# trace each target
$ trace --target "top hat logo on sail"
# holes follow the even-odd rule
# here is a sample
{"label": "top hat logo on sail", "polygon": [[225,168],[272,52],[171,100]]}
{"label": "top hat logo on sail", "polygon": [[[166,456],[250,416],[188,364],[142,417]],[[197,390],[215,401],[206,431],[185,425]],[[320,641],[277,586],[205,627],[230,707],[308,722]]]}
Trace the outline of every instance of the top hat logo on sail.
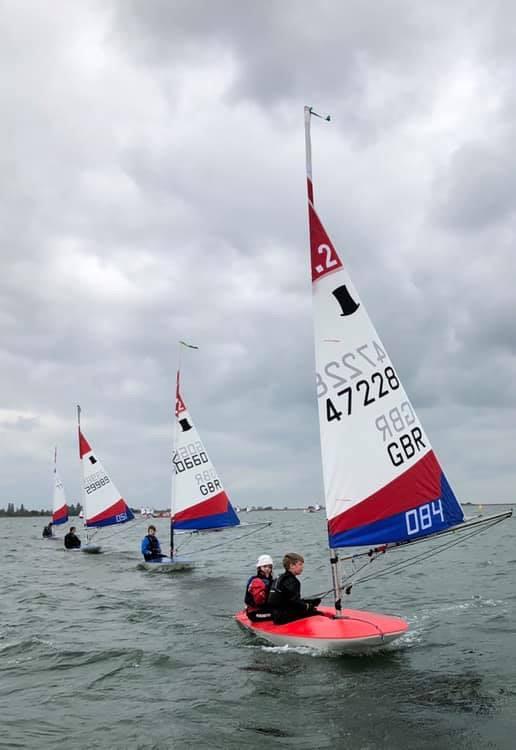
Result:
{"label": "top hat logo on sail", "polygon": [[185,432],[193,428],[186,418],[184,418],[179,420],[179,423],[181,427],[183,432]]}
{"label": "top hat logo on sail", "polygon": [[341,285],[332,292],[340,306],[341,310],[341,316],[349,316],[356,312],[360,305],[360,303],[355,302],[348,290],[346,285]]}

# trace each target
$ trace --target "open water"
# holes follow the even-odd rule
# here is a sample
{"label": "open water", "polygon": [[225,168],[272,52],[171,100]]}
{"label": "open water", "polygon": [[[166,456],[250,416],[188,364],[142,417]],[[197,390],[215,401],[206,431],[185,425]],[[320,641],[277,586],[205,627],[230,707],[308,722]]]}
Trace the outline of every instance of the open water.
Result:
{"label": "open water", "polygon": [[[126,749],[253,748],[332,748],[418,750],[513,750],[516,746],[516,524],[514,518],[401,573],[355,586],[346,605],[400,614],[410,621],[410,632],[385,652],[370,656],[338,657],[264,646],[238,629],[231,616],[241,606],[243,586],[259,553],[270,552],[278,563],[286,550],[305,554],[304,593],[314,594],[330,587],[324,513],[275,512],[243,514],[243,521],[272,520],[271,527],[243,539],[244,528],[196,538],[192,543],[203,566],[190,573],[166,575],[137,570],[138,544],[147,522],[135,521],[105,540],[109,551],[99,556],[63,552],[60,543],[41,540],[42,518],[0,520],[4,548],[0,586],[0,748]],[[383,556],[376,569],[406,553],[408,548]],[[168,521],[157,519],[158,536],[167,541]]]}

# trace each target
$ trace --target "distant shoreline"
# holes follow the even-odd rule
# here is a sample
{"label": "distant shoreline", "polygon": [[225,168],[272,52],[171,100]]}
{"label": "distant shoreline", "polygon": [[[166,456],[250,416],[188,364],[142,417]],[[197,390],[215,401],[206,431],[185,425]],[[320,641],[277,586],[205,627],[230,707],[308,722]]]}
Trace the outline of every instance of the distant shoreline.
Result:
{"label": "distant shoreline", "polygon": [[[265,512],[292,512],[321,513],[324,515],[325,508],[323,506],[318,510],[314,510],[313,507],[262,507],[258,506],[247,509],[238,509],[237,512],[242,515],[246,513]],[[52,511],[33,511],[26,509],[22,512],[10,512],[0,509],[0,519],[5,518],[48,518],[52,516]],[[460,503],[464,507],[490,508],[509,507],[516,507],[516,500],[511,502],[489,503],[476,503],[468,502]],[[150,519],[168,518],[170,514],[170,510],[154,510],[152,515],[142,515],[137,509],[132,509],[137,518]],[[76,514],[69,518],[80,518]]]}

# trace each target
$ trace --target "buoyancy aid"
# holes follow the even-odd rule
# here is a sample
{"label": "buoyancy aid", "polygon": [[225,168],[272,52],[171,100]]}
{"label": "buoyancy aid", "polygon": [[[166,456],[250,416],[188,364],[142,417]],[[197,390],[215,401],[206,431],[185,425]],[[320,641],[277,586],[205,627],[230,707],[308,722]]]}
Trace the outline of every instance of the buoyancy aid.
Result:
{"label": "buoyancy aid", "polygon": [[66,549],[73,549],[81,547],[81,542],[79,538],[76,534],[72,532],[68,532],[64,538],[64,545]]}
{"label": "buoyancy aid", "polygon": [[300,592],[301,588],[300,583],[296,576],[289,572],[286,572],[282,574],[275,580],[274,585],[271,589],[271,603],[275,606],[279,606],[296,601],[300,601]]}
{"label": "buoyancy aid", "polygon": [[269,592],[273,578],[266,578],[256,574],[249,577],[246,586],[244,600],[247,607],[248,611],[255,611],[265,606],[267,603]]}
{"label": "buoyancy aid", "polygon": [[150,550],[152,554],[158,553],[160,549],[160,545],[158,540],[156,536],[154,535],[147,535],[148,541],[149,539],[149,544]]}
{"label": "buoyancy aid", "polygon": [[277,578],[272,587],[269,596],[269,606],[272,612],[273,620],[276,624],[282,624],[302,618],[318,614],[316,607],[321,602],[321,598],[313,597],[309,599],[305,599],[300,596],[301,588],[300,582],[296,576],[290,572],[285,572]]}
{"label": "buoyancy aid", "polygon": [[296,576],[290,572],[285,572],[278,577],[271,588],[269,599],[270,606],[275,610],[286,609],[304,612],[308,609],[307,603],[300,597],[301,587],[300,582]]}
{"label": "buoyancy aid", "polygon": [[151,558],[150,559],[158,557],[161,555],[161,550],[160,546],[159,541],[155,535],[147,534],[144,541],[148,542],[142,546],[142,551],[144,555],[145,559]]}

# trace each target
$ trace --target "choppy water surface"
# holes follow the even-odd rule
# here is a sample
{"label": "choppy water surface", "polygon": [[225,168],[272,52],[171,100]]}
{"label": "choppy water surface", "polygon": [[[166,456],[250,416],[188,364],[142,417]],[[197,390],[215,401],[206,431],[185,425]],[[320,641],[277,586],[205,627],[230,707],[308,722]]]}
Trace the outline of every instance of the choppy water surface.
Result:
{"label": "choppy water surface", "polygon": [[[195,539],[203,566],[190,573],[164,575],[137,570],[138,546],[145,524],[137,520],[107,540],[108,552],[100,556],[63,552],[60,544],[39,538],[45,519],[2,519],[0,525],[4,542],[1,583],[0,658],[0,748],[136,748],[160,750],[171,748],[351,748],[358,750],[385,748],[428,750],[477,748],[512,750],[516,745],[516,520],[510,520],[403,573],[356,586],[347,604],[399,614],[410,620],[411,632],[386,652],[366,657],[333,657],[260,645],[238,629],[231,616],[241,605],[243,586],[258,553],[270,552],[278,562],[285,551],[301,551],[306,557],[303,591],[308,595],[330,587],[323,513],[277,512],[267,515],[274,525],[254,536],[241,539],[242,529]],[[167,538],[167,520],[156,520],[161,541]],[[243,520],[263,520],[265,514],[244,514]],[[207,547],[226,540],[228,544],[209,551]],[[407,554],[403,549],[385,558]]]}

